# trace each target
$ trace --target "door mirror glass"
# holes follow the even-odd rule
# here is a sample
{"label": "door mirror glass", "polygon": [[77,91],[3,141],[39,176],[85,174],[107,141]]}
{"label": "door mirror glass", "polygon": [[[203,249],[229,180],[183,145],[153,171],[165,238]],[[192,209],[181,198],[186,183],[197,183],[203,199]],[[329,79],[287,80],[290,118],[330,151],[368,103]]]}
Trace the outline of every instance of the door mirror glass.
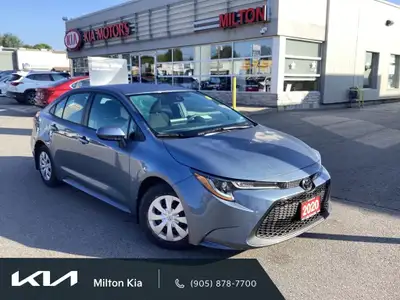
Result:
{"label": "door mirror glass", "polygon": [[120,128],[116,127],[101,127],[96,131],[96,135],[101,139],[103,140],[114,141],[121,141],[125,139],[126,135],[124,131]]}

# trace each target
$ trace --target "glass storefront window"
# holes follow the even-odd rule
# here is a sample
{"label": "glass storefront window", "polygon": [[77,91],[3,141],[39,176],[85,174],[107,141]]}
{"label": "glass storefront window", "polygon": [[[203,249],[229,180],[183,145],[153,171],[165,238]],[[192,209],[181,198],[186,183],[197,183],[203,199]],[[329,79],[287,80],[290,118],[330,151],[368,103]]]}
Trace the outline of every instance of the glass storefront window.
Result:
{"label": "glass storefront window", "polygon": [[225,59],[232,58],[232,47],[231,43],[226,43],[228,44],[221,44],[205,45],[201,46],[201,60],[220,59]]}
{"label": "glass storefront window", "polygon": [[200,57],[196,58],[195,59],[196,54],[196,50],[198,50],[194,48],[200,48],[198,47],[183,47],[179,48],[175,48],[173,54],[173,60],[176,61],[187,61],[200,60]]}
{"label": "glass storefront window", "polygon": [[270,88],[271,76],[238,76],[237,79],[237,90],[243,92],[270,92]]}
{"label": "glass storefront window", "polygon": [[239,42],[234,42],[233,54],[235,58],[244,57],[252,57],[267,56],[271,56],[272,54],[272,39],[270,39],[266,38],[266,39],[255,40]]}
{"label": "glass storefront window", "polygon": [[200,87],[200,81],[198,78],[190,76],[191,77],[174,77],[173,80],[173,85],[175,85],[190,89],[198,90]]}
{"label": "glass storefront window", "polygon": [[313,77],[309,78],[286,77],[285,76],[284,87],[284,91],[288,92],[291,91],[318,91],[319,89],[319,78],[317,78]]}
{"label": "glass storefront window", "polygon": [[157,63],[157,74],[160,76],[168,76],[173,75],[173,64],[171,63]]}
{"label": "glass storefront window", "polygon": [[228,75],[232,74],[232,61],[230,60],[219,60],[221,61],[215,60],[217,61],[205,62],[201,62],[201,74],[204,75]]}
{"label": "glass storefront window", "polygon": [[234,69],[234,74],[237,75],[248,75],[253,74],[251,75],[264,74],[271,74],[272,60],[272,58],[268,57],[264,58],[254,58],[235,60],[233,61]]}
{"label": "glass storefront window", "polygon": [[209,76],[211,77],[202,76],[200,86],[201,90],[208,90],[227,91],[231,91],[231,81],[232,83],[231,77],[225,76],[226,77],[220,76]]}
{"label": "glass storefront window", "polygon": [[174,75],[183,76],[189,76],[196,75],[200,75],[200,64],[198,61],[197,63],[193,62],[182,62],[178,63],[174,63],[173,68]]}
{"label": "glass storefront window", "polygon": [[157,61],[160,62],[172,62],[172,49],[168,49],[164,50],[157,50]]}

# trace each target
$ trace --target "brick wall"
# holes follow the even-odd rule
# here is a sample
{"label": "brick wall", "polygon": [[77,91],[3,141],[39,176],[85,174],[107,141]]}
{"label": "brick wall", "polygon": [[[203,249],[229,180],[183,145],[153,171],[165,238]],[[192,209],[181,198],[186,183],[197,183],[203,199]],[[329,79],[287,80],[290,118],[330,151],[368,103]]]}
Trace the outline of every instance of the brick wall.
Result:
{"label": "brick wall", "polygon": [[[237,106],[245,106],[268,107],[277,107],[277,94],[267,93],[245,92],[237,92]],[[202,91],[203,93],[208,95],[219,100],[228,105],[232,104],[232,92],[214,91]]]}
{"label": "brick wall", "polygon": [[278,94],[277,101],[279,110],[298,109],[307,109],[318,108],[320,104],[321,99],[321,95],[319,91],[296,91],[292,92],[283,92]]}
{"label": "brick wall", "polygon": [[[266,93],[238,92],[237,95],[237,106],[244,106],[267,107],[278,107],[279,110],[302,109],[310,109],[319,107],[321,98],[320,92],[316,91],[309,92],[305,91],[296,91],[294,92],[283,92],[278,94]],[[219,100],[228,105],[232,104],[232,92],[214,91],[202,91],[203,93]]]}

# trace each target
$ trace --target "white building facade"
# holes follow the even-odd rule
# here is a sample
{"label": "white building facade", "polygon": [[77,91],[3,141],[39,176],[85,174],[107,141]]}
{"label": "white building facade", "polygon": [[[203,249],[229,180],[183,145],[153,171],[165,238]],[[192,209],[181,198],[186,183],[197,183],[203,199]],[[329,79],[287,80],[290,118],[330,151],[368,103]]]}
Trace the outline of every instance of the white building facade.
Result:
{"label": "white building facade", "polygon": [[67,21],[65,40],[69,56],[72,60],[73,71],[76,75],[88,72],[87,56],[119,57],[126,58],[131,82],[168,83],[198,89],[230,104],[233,77],[237,77],[238,103],[244,105],[268,106],[294,108],[312,108],[327,104],[348,102],[348,88],[355,86],[362,88],[365,101],[393,98],[400,98],[400,43],[395,34],[400,28],[400,7],[387,2],[378,0],[212,0],[136,0]]}

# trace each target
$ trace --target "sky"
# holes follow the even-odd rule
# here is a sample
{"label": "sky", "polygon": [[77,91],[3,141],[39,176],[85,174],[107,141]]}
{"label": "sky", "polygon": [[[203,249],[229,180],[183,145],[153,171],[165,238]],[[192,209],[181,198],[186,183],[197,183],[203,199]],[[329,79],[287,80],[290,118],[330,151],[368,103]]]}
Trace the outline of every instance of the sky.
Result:
{"label": "sky", "polygon": [[127,2],[127,0],[57,0],[53,1],[47,0],[28,0],[8,1],[2,0],[1,6],[0,29],[0,34],[8,33],[12,33],[16,35],[26,44],[31,44],[46,43],[53,47],[53,49],[60,50],[65,50],[64,42],[65,24],[62,19],[64,16],[70,18],[77,17],[105,8],[122,3]]}
{"label": "sky", "polygon": [[[65,26],[62,17],[67,17],[71,18],[80,16],[121,3],[128,1],[126,0],[57,0],[53,1],[45,0],[20,0],[16,2],[3,0],[1,6],[0,29],[0,34],[8,33],[12,33],[18,36],[26,44],[31,44],[46,43],[53,47],[53,49],[60,50],[66,49],[63,41],[65,30]],[[400,0],[388,0],[392,2],[400,5]]]}

